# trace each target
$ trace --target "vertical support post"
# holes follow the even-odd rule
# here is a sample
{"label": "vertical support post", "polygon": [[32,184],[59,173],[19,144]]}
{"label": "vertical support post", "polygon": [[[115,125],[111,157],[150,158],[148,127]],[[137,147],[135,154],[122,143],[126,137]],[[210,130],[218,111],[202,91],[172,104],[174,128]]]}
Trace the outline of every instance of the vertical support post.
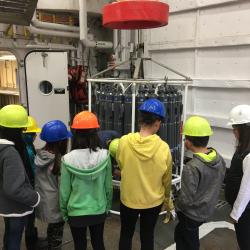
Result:
{"label": "vertical support post", "polygon": [[92,85],[90,81],[88,83],[88,111],[91,112],[92,106]]}
{"label": "vertical support post", "polygon": [[[185,122],[187,115],[187,107],[188,91],[188,82],[186,85],[185,83],[184,96],[183,113],[183,122]],[[182,137],[181,154],[180,171],[180,175],[181,177],[182,173],[184,163],[184,159],[185,143],[185,137],[182,133]]]}
{"label": "vertical support post", "polygon": [[119,54],[118,51],[119,47],[118,49],[119,44],[118,39],[118,30],[113,30],[113,45],[115,54],[115,58],[118,60],[120,59],[118,55]]}
{"label": "vertical support post", "polygon": [[135,131],[135,116],[136,100],[136,84],[137,83],[133,82],[132,87],[132,117],[131,132],[134,133]]}

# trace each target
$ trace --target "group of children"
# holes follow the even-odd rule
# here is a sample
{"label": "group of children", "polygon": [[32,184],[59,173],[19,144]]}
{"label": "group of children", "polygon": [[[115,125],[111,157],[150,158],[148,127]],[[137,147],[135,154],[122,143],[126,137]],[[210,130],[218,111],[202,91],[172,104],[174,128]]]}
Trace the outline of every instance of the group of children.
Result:
{"label": "group of children", "polygon": [[[107,136],[99,131],[98,119],[92,112],[82,111],[74,117],[70,132],[62,121],[54,120],[47,123],[40,129],[33,118],[28,116],[27,111],[20,105],[7,105],[0,110],[0,215],[4,217],[5,229],[3,244],[5,250],[19,250],[24,229],[27,249],[35,249],[38,238],[35,222],[35,216],[48,224],[47,233],[48,249],[62,249],[63,230],[65,222],[69,223],[74,243],[74,250],[87,249],[87,241],[86,232],[89,227],[93,250],[105,250],[103,236],[105,219],[112,205],[112,166],[107,144],[103,142]],[[157,134],[166,115],[165,106],[156,99],[148,99],[139,108],[140,131],[126,135],[115,141],[115,149],[111,148],[111,154],[118,164],[121,177],[121,200],[120,207],[121,225],[119,250],[132,250],[132,240],[137,220],[140,216],[141,250],[154,250],[154,230],[159,213],[163,210],[172,211],[174,207],[171,197],[172,161],[170,148]],[[193,158],[185,164],[182,174],[181,187],[175,205],[179,221],[175,229],[174,236],[177,250],[199,250],[199,226],[207,221],[214,211],[224,178],[226,169],[224,160],[215,149],[207,147],[209,139],[213,132],[206,119],[195,116],[188,119],[184,125],[183,131],[186,149],[193,152]],[[233,208],[230,215],[234,223],[238,242],[241,250],[250,250],[250,242],[247,238],[250,233],[250,188],[249,184],[250,174],[250,105],[240,105],[231,110],[230,123],[233,127],[237,143],[236,151],[226,178],[226,199]],[[35,150],[33,144],[34,139],[39,131],[41,140],[47,142],[42,149]],[[107,138],[114,138],[120,136],[111,131]],[[68,142],[71,137],[71,148],[68,153]]]}

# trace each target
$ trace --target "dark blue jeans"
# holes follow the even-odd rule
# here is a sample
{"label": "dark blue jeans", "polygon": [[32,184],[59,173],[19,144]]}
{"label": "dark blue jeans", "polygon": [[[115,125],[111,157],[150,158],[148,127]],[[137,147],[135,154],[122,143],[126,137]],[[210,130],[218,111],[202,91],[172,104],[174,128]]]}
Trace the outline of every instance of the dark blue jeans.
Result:
{"label": "dark blue jeans", "polygon": [[179,222],[176,227],[175,229],[174,236],[176,244],[176,250],[199,250],[200,246],[199,237],[199,226],[203,224],[203,222],[198,222],[191,219],[186,216],[183,213],[179,212],[177,213]]}
{"label": "dark blue jeans", "polygon": [[4,250],[20,250],[21,248],[22,233],[23,233],[26,221],[26,216],[24,217],[4,217],[5,226],[4,241]]}

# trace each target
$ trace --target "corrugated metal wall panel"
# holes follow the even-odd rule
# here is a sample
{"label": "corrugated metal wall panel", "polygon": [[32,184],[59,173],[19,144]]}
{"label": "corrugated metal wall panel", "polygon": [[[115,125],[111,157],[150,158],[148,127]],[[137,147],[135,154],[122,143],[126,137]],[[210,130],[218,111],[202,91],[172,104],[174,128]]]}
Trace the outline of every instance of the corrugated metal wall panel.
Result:
{"label": "corrugated metal wall panel", "polygon": [[[145,31],[146,45],[146,52],[155,59],[162,62],[195,79],[194,85],[189,92],[188,109],[189,114],[198,114],[208,118],[212,124],[216,134],[211,139],[210,143],[218,149],[224,156],[229,161],[234,150],[235,141],[230,127],[227,127],[227,121],[230,109],[236,105],[245,103],[250,105],[250,25],[250,1],[228,1],[210,0],[209,2],[201,1],[167,1],[170,5],[171,13],[168,26],[163,28],[153,30]],[[156,66],[147,65],[147,76],[161,77],[164,71]],[[209,8],[202,4],[210,5]],[[174,76],[170,74],[169,77]]]}

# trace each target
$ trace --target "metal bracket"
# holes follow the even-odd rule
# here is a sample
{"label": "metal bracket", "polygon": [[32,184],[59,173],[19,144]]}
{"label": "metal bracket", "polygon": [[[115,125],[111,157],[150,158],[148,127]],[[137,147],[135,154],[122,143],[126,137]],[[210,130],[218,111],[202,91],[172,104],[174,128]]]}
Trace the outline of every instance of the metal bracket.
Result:
{"label": "metal bracket", "polygon": [[135,63],[135,68],[134,72],[133,79],[138,79],[141,66],[142,59],[140,58],[138,58]]}
{"label": "metal bracket", "polygon": [[43,58],[43,67],[46,67],[46,59],[48,56],[48,54],[44,52],[41,54]]}

